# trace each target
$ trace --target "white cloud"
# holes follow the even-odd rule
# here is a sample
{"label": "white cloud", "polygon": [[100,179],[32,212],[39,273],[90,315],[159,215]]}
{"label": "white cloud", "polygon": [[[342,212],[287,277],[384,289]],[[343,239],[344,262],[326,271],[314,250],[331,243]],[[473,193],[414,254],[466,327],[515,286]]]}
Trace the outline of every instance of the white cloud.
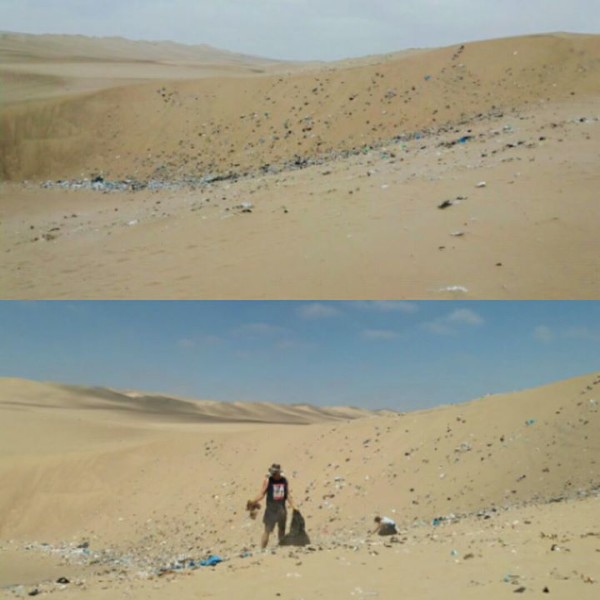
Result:
{"label": "white cloud", "polygon": [[424,323],[423,326],[431,333],[438,335],[452,335],[458,332],[460,328],[465,326],[474,327],[482,325],[485,320],[477,313],[470,309],[457,309],[444,317],[440,317],[432,321]]}
{"label": "white cloud", "polygon": [[274,336],[283,334],[289,332],[286,328],[268,323],[260,322],[250,323],[242,325],[235,330],[235,333],[243,335],[254,336]]}
{"label": "white cloud", "polygon": [[551,328],[545,325],[540,325],[535,328],[533,334],[534,338],[539,341],[545,343],[549,343],[555,339],[555,335]]}
{"label": "white cloud", "polygon": [[387,341],[395,339],[399,336],[397,333],[391,330],[373,329],[367,329],[362,332],[362,336],[368,340],[379,341]]}
{"label": "white cloud", "polygon": [[400,312],[406,314],[412,314],[418,312],[419,307],[415,302],[399,301],[361,301],[354,303],[360,308],[380,312]]}
{"label": "white cloud", "polygon": [[457,323],[461,323],[475,326],[483,324],[484,321],[482,317],[471,309],[457,309],[450,314],[446,319],[449,322]]}
{"label": "white cloud", "polygon": [[339,315],[340,311],[335,306],[326,303],[314,302],[315,303],[304,304],[299,308],[298,312],[301,317],[307,319],[314,319],[334,317]]}
{"label": "white cloud", "polygon": [[436,320],[434,321],[423,323],[423,327],[431,333],[438,335],[451,335],[455,333],[455,330],[442,320]]}

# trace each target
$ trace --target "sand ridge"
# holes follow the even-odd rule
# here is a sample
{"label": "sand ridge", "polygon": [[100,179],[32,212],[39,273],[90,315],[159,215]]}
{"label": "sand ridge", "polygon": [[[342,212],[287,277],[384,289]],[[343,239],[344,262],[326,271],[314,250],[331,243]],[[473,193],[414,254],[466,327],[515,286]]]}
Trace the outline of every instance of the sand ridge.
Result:
{"label": "sand ridge", "polygon": [[[1,382],[2,429],[26,431],[29,425],[54,416],[36,431],[36,443],[0,456],[0,471],[5,484],[0,494],[2,550],[18,562],[28,555],[46,557],[52,565],[40,565],[38,574],[58,563],[78,585],[64,586],[63,594],[79,594],[82,586],[97,598],[109,593],[157,594],[175,590],[186,596],[211,586],[217,597],[240,586],[258,591],[268,571],[290,596],[314,591],[318,577],[323,596],[341,598],[371,589],[383,595],[399,588],[413,591],[415,597],[427,597],[427,590],[438,589],[451,568],[468,595],[484,590],[496,598],[521,586],[593,597],[598,576],[596,556],[599,530],[597,472],[600,374],[596,373],[536,388],[413,413],[373,415],[358,418],[301,425],[293,424],[179,422],[178,404],[166,404],[161,419],[138,410],[129,421],[113,406],[114,419],[101,420],[86,405],[86,391],[15,380]],[[261,522],[249,520],[243,509],[246,498],[255,494],[265,467],[276,459],[282,461],[312,536],[313,549],[281,550],[265,555],[256,552]],[[380,512],[396,518],[402,533],[392,542],[366,536],[374,514]],[[378,569],[395,569],[399,559],[403,567],[435,561],[436,572],[397,580],[377,577]],[[185,569],[159,570],[182,560],[201,557],[218,552],[228,561],[208,572]],[[354,573],[348,579],[326,578],[325,571]],[[39,580],[38,584],[57,592],[61,586]],[[52,408],[43,408],[47,394]],[[82,407],[74,409],[79,394]]]}

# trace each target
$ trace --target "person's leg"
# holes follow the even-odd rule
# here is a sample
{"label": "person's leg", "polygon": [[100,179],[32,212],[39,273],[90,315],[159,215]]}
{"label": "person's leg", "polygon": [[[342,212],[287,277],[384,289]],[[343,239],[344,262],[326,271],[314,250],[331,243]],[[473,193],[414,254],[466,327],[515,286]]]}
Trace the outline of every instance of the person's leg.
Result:
{"label": "person's leg", "polygon": [[261,549],[265,549],[267,547],[269,539],[270,533],[270,532],[267,526],[265,526],[265,529],[262,536],[261,541]]}
{"label": "person's leg", "polygon": [[263,521],[265,528],[261,540],[261,548],[264,549],[267,547],[269,539],[270,534],[273,530],[275,526],[277,519],[277,515],[271,510],[267,509],[264,516]]}
{"label": "person's leg", "polygon": [[286,516],[287,516],[285,511],[283,511],[280,515],[278,521],[278,539],[280,543],[285,535],[286,521]]}

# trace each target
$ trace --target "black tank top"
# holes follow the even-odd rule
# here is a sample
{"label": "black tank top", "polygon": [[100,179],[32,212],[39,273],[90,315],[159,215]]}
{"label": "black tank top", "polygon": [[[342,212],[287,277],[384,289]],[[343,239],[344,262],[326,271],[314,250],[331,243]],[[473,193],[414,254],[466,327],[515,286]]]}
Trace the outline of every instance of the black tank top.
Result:
{"label": "black tank top", "polygon": [[285,504],[288,494],[288,487],[286,477],[281,477],[277,480],[272,477],[269,477],[267,492],[267,504]]}

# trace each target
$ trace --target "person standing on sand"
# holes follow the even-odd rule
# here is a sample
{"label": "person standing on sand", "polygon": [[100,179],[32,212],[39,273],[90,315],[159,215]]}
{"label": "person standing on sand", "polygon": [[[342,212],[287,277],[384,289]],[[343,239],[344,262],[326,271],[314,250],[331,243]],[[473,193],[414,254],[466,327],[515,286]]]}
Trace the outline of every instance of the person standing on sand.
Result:
{"label": "person standing on sand", "polygon": [[263,521],[265,527],[261,542],[261,549],[266,548],[268,543],[270,534],[274,529],[276,524],[278,527],[278,538],[280,542],[284,538],[285,532],[287,514],[286,507],[286,501],[294,511],[296,508],[291,496],[289,483],[282,473],[281,466],[274,462],[269,469],[268,475],[263,482],[260,494],[254,501],[256,504],[266,496],[266,506]]}

